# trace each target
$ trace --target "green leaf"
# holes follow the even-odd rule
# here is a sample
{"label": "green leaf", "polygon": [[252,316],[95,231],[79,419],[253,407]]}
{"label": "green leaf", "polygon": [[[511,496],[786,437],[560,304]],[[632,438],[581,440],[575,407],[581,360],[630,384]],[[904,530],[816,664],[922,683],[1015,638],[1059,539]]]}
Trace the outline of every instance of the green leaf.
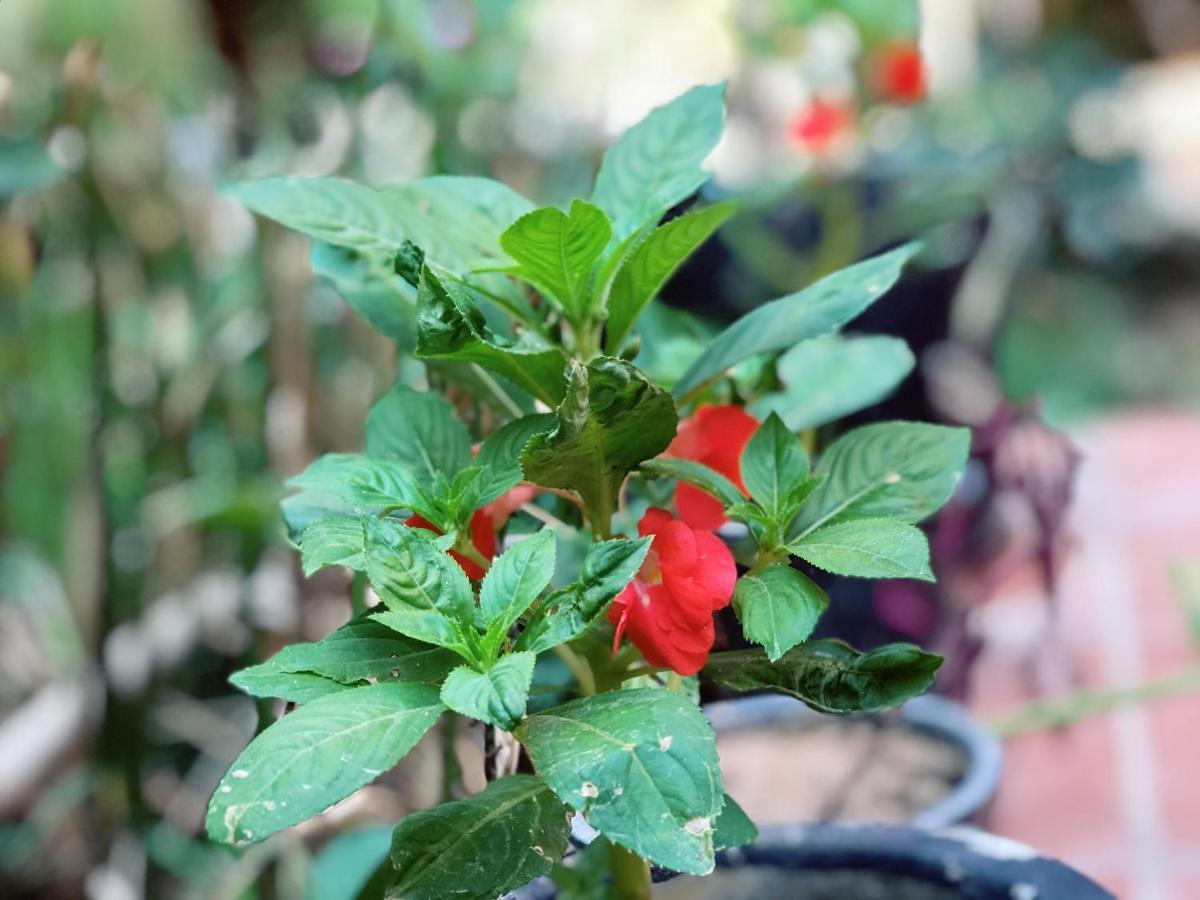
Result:
{"label": "green leaf", "polygon": [[216,789],[208,808],[206,827],[209,838],[231,845],[261,840],[278,831],[301,822],[322,811],[396,765],[430,727],[443,710],[436,687],[392,682],[347,689],[305,704],[268,727],[240,754]]}
{"label": "green leaf", "polygon": [[757,840],[758,834],[757,828],[747,815],[728,793],[726,793],[721,811],[714,828],[714,849],[719,850],[744,846]]}
{"label": "green leaf", "polygon": [[349,688],[346,684],[309,672],[290,672],[277,670],[268,663],[242,669],[230,676],[229,682],[245,693],[257,697],[274,697],[299,705]]}
{"label": "green leaf", "polygon": [[757,430],[745,447],[740,462],[742,479],[751,495],[775,521],[784,524],[793,510],[790,500],[796,489],[807,479],[809,471],[808,458],[795,435],[791,433],[779,417],[773,413]]}
{"label": "green leaf", "polygon": [[584,366],[571,361],[567,394],[558,408],[555,430],[535,436],[528,444],[521,458],[527,480],[542,486],[577,491],[590,512],[609,512],[614,493],[632,468],[664,451],[675,435],[678,420],[673,398],[651,382],[638,368],[623,360],[601,357]]}
{"label": "green leaf", "polygon": [[328,283],[358,315],[404,350],[411,351],[415,344],[416,332],[415,294],[395,279],[373,267],[370,260],[353,250],[314,240],[310,253],[310,261],[314,272]]}
{"label": "green leaf", "polygon": [[914,526],[892,519],[855,519],[822,527],[788,547],[790,552],[817,567],[834,574],[867,578],[910,578],[931,581],[936,580],[930,568],[929,547],[925,535]]}
{"label": "green leaf", "polygon": [[860,427],[842,436],[822,455],[815,471],[823,480],[802,505],[788,532],[789,542],[799,541],[829,522],[855,518],[894,518],[911,524],[920,521],[939,509],[952,496],[965,468],[971,435],[967,429],[908,422],[889,422]]}
{"label": "green leaf", "polygon": [[388,610],[371,614],[374,620],[417,640],[450,649],[471,662],[479,662],[479,640],[475,628],[475,604],[470,582],[460,566],[435,543],[435,537],[429,530],[409,528],[393,521],[365,519],[367,575]]}
{"label": "green leaf", "polygon": [[777,372],[785,387],[784,391],[763,396],[751,406],[751,411],[760,418],[772,412],[777,413],[793,433],[826,424],[884,400],[903,380],[914,366],[914,357],[904,340],[885,336],[863,336],[849,337],[833,334],[804,341],[783,355],[777,363]]}
{"label": "green leaf", "polygon": [[720,473],[698,462],[671,457],[658,457],[642,463],[638,470],[652,477],[667,477],[686,482],[703,490],[720,500],[727,508],[744,502],[744,496],[734,483]]}
{"label": "green leaf", "polygon": [[0,199],[41,190],[51,185],[66,175],[65,171],[55,162],[41,141],[26,139],[0,140]]}
{"label": "green leaf", "polygon": [[[276,178],[233,185],[227,191],[252,210],[319,241],[357,252],[376,277],[404,291],[402,281],[394,272],[394,259],[407,241],[419,245],[430,262],[460,274],[482,263],[507,261],[499,245],[499,235],[515,219],[533,209],[532,203],[497,181],[470,177],[437,176],[379,190],[334,178]],[[517,288],[502,275],[479,276],[476,281],[508,309],[521,312],[525,304]]]}
{"label": "green leaf", "polygon": [[574,200],[568,215],[553,207],[538,209],[518,219],[500,237],[501,248],[519,264],[510,273],[534,284],[540,291],[556,300],[572,317],[586,311],[590,297],[593,272],[611,236],[611,224],[602,210],[582,200]]}
{"label": "green leaf", "polygon": [[703,875],[713,870],[713,827],[721,810],[723,797],[713,729],[694,703],[678,694],[652,689],[614,691],[584,698],[526,718],[515,734],[526,747],[540,776],[568,806],[586,815],[590,824],[610,839],[660,865],[685,873]]}
{"label": "green leaf", "polygon": [[366,571],[366,561],[363,553],[365,542],[362,520],[358,517],[344,516],[333,516],[316,521],[307,527],[300,536],[298,541],[301,551],[303,571],[306,577],[325,567],[337,565],[361,572]]}
{"label": "green leaf", "polygon": [[833,332],[862,312],[896,283],[906,262],[916,254],[920,245],[910,243],[827,276],[804,290],[764,304],[739,319],[717,337],[687,371],[674,388],[675,396],[683,397],[738,363],[756,354],[789,348],[801,341]]}
{"label": "green leaf", "polygon": [[807,639],[828,606],[828,597],[820,587],[798,571],[783,563],[770,566],[757,575],[745,575],[737,581],[733,597],[733,603],[747,638],[765,648],[769,659],[776,660],[797,644]]}
{"label": "green leaf", "polygon": [[511,627],[550,582],[555,570],[556,543],[553,530],[544,529],[535,535],[521,541],[500,556],[492,566],[483,580],[480,593],[480,604],[488,631],[485,649],[491,654],[497,649]]}
{"label": "green leaf", "polygon": [[265,662],[236,672],[230,678],[231,683],[252,695],[292,697],[278,691],[294,683],[292,676],[298,673],[328,679],[343,685],[352,685],[368,679],[388,679],[416,683],[439,683],[460,661],[454,653],[403,636],[391,629],[368,618],[360,617],[337,629],[321,641],[288,645]]}
{"label": "green leaf", "polygon": [[618,271],[608,298],[608,318],[605,345],[610,355],[616,355],[641,312],[683,262],[733,213],[735,206],[731,203],[722,203],[680,216],[654,230],[634,248]]}
{"label": "green leaf", "polygon": [[452,896],[460,900],[492,900],[548,872],[567,849],[570,828],[565,807],[541,780],[531,775],[513,775],[491,782],[481,794],[407,816],[395,830],[390,857],[398,876],[386,895],[395,900],[438,900]]}
{"label": "green leaf", "polygon": [[[438,507],[419,479],[396,462],[369,458],[358,454],[326,454],[316,460],[300,474],[288,480],[287,487],[301,490],[300,494],[286,499],[285,514],[292,530],[301,530],[308,525],[315,511],[334,514],[374,515],[393,508],[408,508],[436,521],[439,517]],[[299,516],[292,514],[297,509],[306,514]]]}
{"label": "green leaf", "polygon": [[561,351],[528,331],[523,331],[516,341],[496,334],[489,329],[469,290],[426,265],[423,269],[418,294],[418,335],[416,356],[425,358],[455,360],[477,364],[500,375],[547,404],[555,404],[563,397],[565,357]]}
{"label": "green leaf", "polygon": [[460,666],[450,673],[441,688],[441,700],[447,707],[461,714],[495,726],[510,732],[524,715],[537,655],[526,651],[503,655],[485,674],[467,666]]}
{"label": "green leaf", "polygon": [[535,414],[520,418],[503,426],[482,442],[474,462],[485,470],[485,478],[480,500],[485,504],[496,499],[523,479],[524,475],[520,462],[521,453],[534,435],[551,430],[556,422],[553,414]]}
{"label": "green leaf", "polygon": [[724,125],[724,85],[708,85],[694,88],[668,103],[653,110],[640,122],[624,133],[606,152],[596,180],[592,201],[607,213],[613,224],[613,243],[618,244],[645,227],[654,225],[671,208],[694,193],[710,177],[700,166],[719,141]]}
{"label": "green leaf", "polygon": [[310,868],[304,895],[305,900],[358,900],[360,894],[387,860],[393,832],[392,826],[388,825],[350,831],[335,835],[321,849]]}
{"label": "green leaf", "polygon": [[703,671],[720,684],[738,691],[768,689],[794,696],[813,708],[827,713],[854,713],[880,710],[896,706],[928,689],[942,660],[913,645],[903,643],[887,645],[863,654],[837,640],[816,640],[797,646],[774,664],[759,650],[737,651],[712,654]]}
{"label": "green leaf", "polygon": [[567,588],[548,597],[536,615],[532,616],[516,645],[516,649],[539,653],[577,637],[602,613],[612,599],[621,592],[637,572],[650,548],[653,538],[646,537],[635,540],[612,540],[593,543],[586,552],[577,581]]}
{"label": "green leaf", "polygon": [[469,465],[471,460],[471,440],[466,428],[456,417],[448,401],[438,393],[416,391],[406,385],[397,385],[371,408],[366,421],[366,454],[373,459],[394,461],[421,480],[433,481],[439,473],[449,478]]}

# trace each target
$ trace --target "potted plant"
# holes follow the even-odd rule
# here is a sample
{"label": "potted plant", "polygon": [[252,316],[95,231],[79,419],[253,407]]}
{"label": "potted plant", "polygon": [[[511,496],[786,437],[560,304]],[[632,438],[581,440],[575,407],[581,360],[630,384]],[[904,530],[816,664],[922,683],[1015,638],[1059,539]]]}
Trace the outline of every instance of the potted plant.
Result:
{"label": "potted plant", "polygon": [[[746,361],[837,330],[892,286],[916,248],[904,245],[755,310],[715,337],[672,385],[658,383],[637,365],[637,319],[675,268],[730,214],[730,204],[705,207],[659,222],[706,179],[701,164],[722,134],[722,89],[695,88],[652,113],[607,151],[590,199],[542,209],[492,180],[436,177],[379,192],[331,179],[275,179],[234,188],[244,203],[336,250],[347,298],[373,321],[408,313],[416,322],[416,354],[445,395],[398,383],[367,418],[365,453],[324,455],[293,481],[284,512],[307,572],[338,565],[364,575],[380,600],[320,642],[292,646],[231,679],[252,695],[285,698],[297,707],[259,733],[220,780],[208,808],[207,831],[213,840],[243,846],[305,821],[392,768],[447,710],[483,724],[489,747],[520,747],[503,761],[489,754],[486,790],[403,818],[392,835],[389,897],[497,897],[553,870],[567,850],[573,813],[604,837],[596,876],[623,897],[649,896],[651,865],[698,876],[713,871],[717,851],[753,842],[757,831],[723,787],[713,728],[696,703],[693,680],[699,673],[735,691],[767,689],[791,695],[824,712],[847,713],[893,707],[927,689],[941,659],[901,643],[862,653],[836,641],[808,639],[829,600],[791,561],[793,557],[846,576],[931,578],[925,537],[914,525],[948,500],[963,470],[967,431],[900,421],[848,431],[815,462],[776,413],[759,422],[733,401]],[[565,702],[530,710],[531,687],[551,658],[565,664],[575,679]],[[713,653],[713,612],[732,603],[753,649]],[[517,540],[505,538],[518,508],[554,525]],[[745,524],[749,538],[737,557],[712,531],[728,520]],[[556,583],[556,562],[580,542],[587,548]]]}

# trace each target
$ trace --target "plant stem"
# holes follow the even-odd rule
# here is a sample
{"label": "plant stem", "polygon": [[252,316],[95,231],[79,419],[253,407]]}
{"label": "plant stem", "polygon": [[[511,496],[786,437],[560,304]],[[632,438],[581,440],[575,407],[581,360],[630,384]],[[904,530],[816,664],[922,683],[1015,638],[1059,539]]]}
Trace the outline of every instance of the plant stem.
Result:
{"label": "plant stem", "polygon": [[350,588],[350,601],[352,617],[357,617],[366,612],[365,592],[366,588],[366,575],[360,572],[355,574],[352,580]]}
{"label": "plant stem", "polygon": [[649,865],[647,861],[636,854],[614,843],[610,843],[609,851],[610,867],[612,872],[615,895],[623,900],[649,900],[651,896],[651,882]]}
{"label": "plant stem", "polygon": [[490,569],[491,562],[478,551],[468,536],[465,541],[460,540],[455,547],[455,551],[461,554],[477,564],[486,572]]}
{"label": "plant stem", "polygon": [[487,784],[497,779],[497,754],[498,750],[495,738],[495,727],[489,723],[484,725],[484,777]]}
{"label": "plant stem", "polygon": [[594,695],[597,691],[596,679],[591,667],[586,660],[565,644],[554,646],[553,651],[566,665],[578,682],[581,693],[587,696]]}
{"label": "plant stem", "polygon": [[641,666],[630,669],[621,673],[620,678],[622,682],[634,679],[639,677],[660,674],[669,670],[659,667],[650,666]]}

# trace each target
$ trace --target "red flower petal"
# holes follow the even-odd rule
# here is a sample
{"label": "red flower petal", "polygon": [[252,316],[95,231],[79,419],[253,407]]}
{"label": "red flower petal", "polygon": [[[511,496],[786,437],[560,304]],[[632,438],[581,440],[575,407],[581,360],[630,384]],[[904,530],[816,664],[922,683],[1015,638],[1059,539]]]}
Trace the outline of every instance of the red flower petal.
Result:
{"label": "red flower petal", "polygon": [[914,103],[923,100],[926,94],[926,77],[923,59],[918,48],[910,43],[900,43],[883,48],[875,56],[872,77],[877,91],[884,96],[897,102]]}
{"label": "red flower petal", "polygon": [[793,139],[812,152],[819,153],[828,149],[841,134],[850,128],[854,121],[853,111],[847,106],[830,104],[816,99],[806,111],[794,118],[788,130]]}
{"label": "red flower petal", "polygon": [[610,605],[606,617],[618,628],[614,646],[626,634],[651,665],[667,667],[683,675],[693,674],[705,664],[715,636],[712,612],[730,603],[736,576],[736,567],[730,551],[716,536],[674,519],[664,510],[651,508],[639,523],[639,534],[655,536],[644,568]]}
{"label": "red flower petal", "polygon": [[[728,478],[745,494],[740,469],[740,459],[746,445],[759,426],[759,422],[739,407],[732,405],[707,405],[701,407],[681,425],[675,439],[666,451],[666,455],[700,462]],[[676,490],[675,504],[681,518],[694,528],[709,530],[718,529],[725,520],[720,502],[703,491],[682,482]]]}

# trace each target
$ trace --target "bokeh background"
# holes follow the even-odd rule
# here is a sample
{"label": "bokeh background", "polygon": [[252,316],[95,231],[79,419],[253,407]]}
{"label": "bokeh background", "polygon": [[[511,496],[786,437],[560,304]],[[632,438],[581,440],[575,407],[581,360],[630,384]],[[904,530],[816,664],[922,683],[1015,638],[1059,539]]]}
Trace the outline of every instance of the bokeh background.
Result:
{"label": "bokeh background", "polygon": [[[367,408],[392,382],[412,333],[402,317],[381,337],[343,302],[346,274],[302,239],[256,219],[220,193],[222,183],[276,174],[345,175],[378,186],[436,173],[488,174],[545,203],[587,192],[602,148],[650,109],[697,83],[728,81],[729,127],[713,157],[711,195],[738,197],[742,209],[674,280],[652,323],[641,362],[658,373],[679,373],[715,324],[904,238],[925,240],[915,273],[855,326],[908,339],[919,364],[897,393],[855,420],[904,416],[977,428],[972,468],[961,495],[933,525],[938,590],[881,584],[841,600],[827,628],[862,645],[913,638],[950,655],[938,690],[963,701],[1007,742],[1006,772],[983,825],[1064,859],[1127,898],[1178,900],[1200,896],[1200,426],[1200,14],[1194,0],[368,0],[0,0],[0,894],[9,897],[324,897],[322,877],[351,861],[321,853],[325,837],[349,825],[386,821],[439,798],[441,751],[433,745],[389,782],[366,789],[322,819],[238,855],[202,840],[203,807],[219,776],[255,730],[259,709],[225,683],[227,673],[296,639],[317,639],[348,618],[347,582],[333,574],[303,580],[276,513],[284,479],[321,452],[358,449]],[[674,309],[700,315],[699,324],[680,329]]]}

